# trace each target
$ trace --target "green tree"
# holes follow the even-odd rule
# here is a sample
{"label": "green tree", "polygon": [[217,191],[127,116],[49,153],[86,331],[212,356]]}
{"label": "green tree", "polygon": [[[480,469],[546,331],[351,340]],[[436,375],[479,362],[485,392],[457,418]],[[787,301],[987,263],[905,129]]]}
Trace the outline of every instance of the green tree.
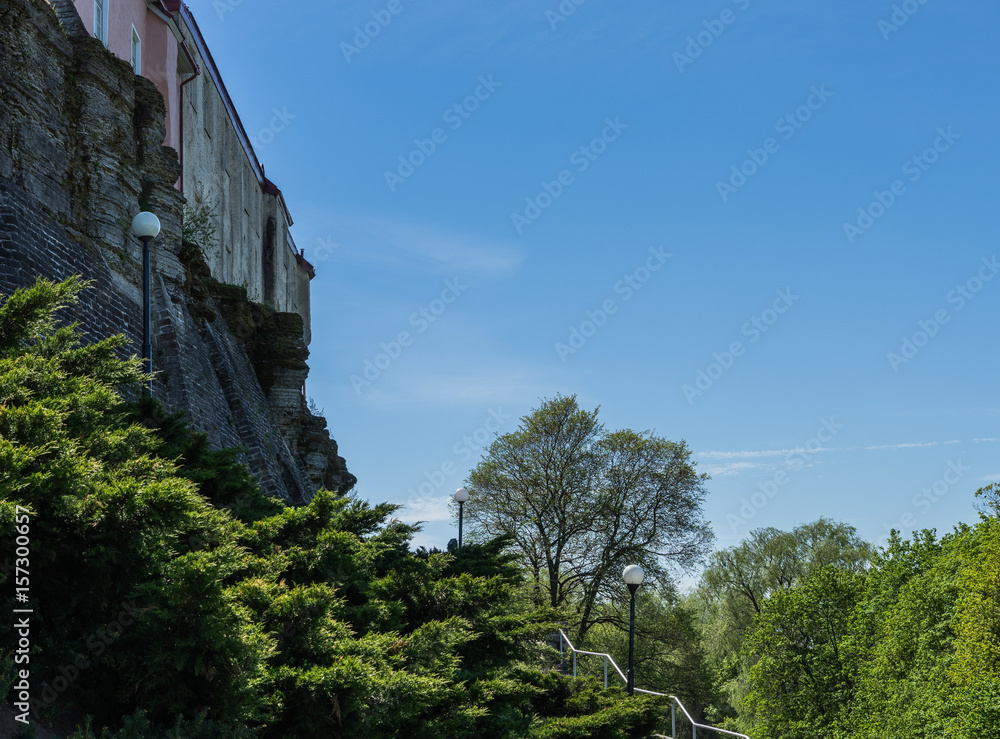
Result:
{"label": "green tree", "polygon": [[948,675],[954,701],[958,708],[953,723],[948,727],[955,739],[997,739],[1000,735],[1000,519],[992,516],[977,526],[962,559],[962,566],[956,576],[959,593],[952,625],[956,639],[955,656],[948,664]]}
{"label": "green tree", "polygon": [[746,636],[741,650],[751,664],[746,701],[759,739],[812,739],[818,736],[830,736],[842,723],[843,716],[853,696],[855,681],[852,666],[843,653],[843,643],[848,633],[851,611],[863,592],[862,576],[828,564],[814,570],[794,587],[773,593],[763,604]]}
{"label": "green tree", "polygon": [[978,490],[975,495],[985,501],[987,508],[987,512],[991,515],[996,516],[1000,516],[1000,483],[993,483]]}
{"label": "green tree", "polygon": [[768,528],[754,530],[747,539],[736,546],[713,553],[702,576],[700,588],[706,601],[715,603],[726,611],[730,627],[737,637],[749,624],[754,615],[761,612],[764,601],[772,594],[790,589],[801,579],[817,569],[832,565],[854,572],[864,572],[873,553],[873,547],[859,537],[853,526],[822,518],[814,522],[799,526],[789,532]]}
{"label": "green tree", "polygon": [[894,531],[886,550],[877,558],[867,581],[864,597],[855,610],[848,650],[859,674],[851,721],[857,736],[866,739],[890,735],[923,738],[946,736],[962,739],[1000,738],[1000,520],[990,517],[975,526],[963,525],[939,540],[932,531],[923,531],[904,541]]}
{"label": "green tree", "polygon": [[823,518],[788,531],[768,528],[756,529],[739,545],[713,553],[702,576],[696,595],[708,660],[716,672],[720,695],[725,701],[715,706],[710,716],[715,720],[742,716],[730,727],[745,731],[752,728],[742,709],[749,689],[749,663],[740,655],[745,634],[770,597],[789,590],[813,572],[827,566],[836,566],[854,573],[864,572],[873,553],[873,547],[859,537],[852,526]]}
{"label": "green tree", "polygon": [[464,511],[475,535],[482,539],[506,536],[530,575],[534,600],[561,610],[572,619],[579,639],[602,618],[599,604],[621,597],[621,570],[628,564],[641,564],[650,582],[669,588],[672,567],[688,568],[703,558],[713,537],[701,511],[707,475],[697,473],[686,444],[627,429],[608,433],[597,419],[598,411],[581,411],[574,396],[557,396],[523,418],[517,431],[499,437],[469,476],[470,499]]}
{"label": "green tree", "polygon": [[[31,661],[37,713],[51,713],[86,704],[105,721],[113,716],[102,712],[126,694],[162,716],[189,710],[214,693],[216,715],[231,721],[253,715],[252,681],[263,665],[264,646],[260,633],[225,596],[219,583],[226,576],[224,559],[234,555],[231,520],[200,497],[194,484],[176,474],[176,465],[155,455],[158,443],[151,430],[130,421],[117,389],[125,384],[137,388],[141,377],[138,360],[121,361],[116,354],[126,342],[119,336],[83,345],[74,326],[56,327],[55,311],[74,302],[84,284],[74,278],[58,284],[39,280],[33,289],[16,292],[0,308],[0,517],[7,542],[16,509],[28,510],[32,607],[36,615]],[[199,625],[158,645],[137,637],[156,623],[178,625],[185,622]],[[193,547],[191,541],[218,540],[213,548]]]}

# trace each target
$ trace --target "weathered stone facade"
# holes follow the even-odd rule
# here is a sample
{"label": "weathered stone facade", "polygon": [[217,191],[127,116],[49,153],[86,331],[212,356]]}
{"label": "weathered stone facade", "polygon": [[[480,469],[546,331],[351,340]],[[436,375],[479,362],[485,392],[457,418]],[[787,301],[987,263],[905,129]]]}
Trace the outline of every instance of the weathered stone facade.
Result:
{"label": "weathered stone facade", "polygon": [[267,492],[294,504],[308,502],[319,484],[345,493],[356,483],[325,429],[325,421],[310,415],[300,391],[308,369],[301,317],[247,302],[244,290],[212,281],[196,248],[181,243],[182,196],[173,186],[180,172],[176,151],[162,146],[164,131],[164,100],[150,81],[134,75],[128,64],[110,54],[99,41],[84,35],[66,33],[52,7],[42,0],[0,0],[0,225],[0,293],[32,284],[38,275],[58,280],[77,273],[94,282],[73,316],[94,337],[124,332],[138,352],[141,341],[141,245],[128,233],[132,215],[144,208],[159,216],[163,230],[153,244],[152,284],[154,393],[170,411],[186,411],[193,425],[207,433],[214,447],[243,446],[246,461]]}

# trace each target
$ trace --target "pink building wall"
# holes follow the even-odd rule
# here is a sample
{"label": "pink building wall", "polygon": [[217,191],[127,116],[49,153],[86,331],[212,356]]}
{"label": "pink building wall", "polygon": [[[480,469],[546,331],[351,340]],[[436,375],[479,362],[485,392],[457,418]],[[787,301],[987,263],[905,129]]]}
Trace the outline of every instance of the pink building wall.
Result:
{"label": "pink building wall", "polygon": [[[165,99],[167,109],[166,134],[164,144],[180,152],[182,148],[180,91],[178,75],[178,44],[168,24],[148,8],[144,0],[105,0],[108,12],[107,46],[112,53],[127,62],[131,62],[132,32],[133,25],[141,41],[141,74],[152,81]],[[94,0],[73,0],[89,34],[94,34]]]}

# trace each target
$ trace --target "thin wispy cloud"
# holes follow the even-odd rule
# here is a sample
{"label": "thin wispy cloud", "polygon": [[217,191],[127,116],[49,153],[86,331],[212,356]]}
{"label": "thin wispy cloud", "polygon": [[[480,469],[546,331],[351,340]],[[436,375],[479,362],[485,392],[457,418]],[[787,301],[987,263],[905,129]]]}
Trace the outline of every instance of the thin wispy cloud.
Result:
{"label": "thin wispy cloud", "polygon": [[748,462],[735,462],[721,465],[710,465],[700,469],[713,477],[718,477],[736,475],[742,472],[752,469],[758,469],[765,466],[764,465]]}
{"label": "thin wispy cloud", "polygon": [[[864,447],[865,450],[899,449],[931,447],[941,445],[943,442],[917,442],[915,443],[903,443],[886,445],[868,446]],[[958,443],[957,440],[953,442],[944,442],[942,444]]]}
{"label": "thin wispy cloud", "polygon": [[[874,451],[914,449],[960,444],[962,440],[950,440],[938,442],[906,442],[894,444],[872,445],[861,447],[854,446],[837,448],[824,447],[816,449],[793,448],[768,450],[710,451],[698,452],[697,456],[707,459],[720,460],[741,460],[760,459],[764,460],[782,457],[793,457],[800,454],[807,454],[810,458],[818,453],[840,451]],[[744,461],[739,461],[722,464],[704,466],[704,471],[715,477],[736,475],[749,470],[775,467],[775,463],[756,463]],[[972,440],[976,443],[993,443],[1000,442],[1000,438],[978,438]],[[997,480],[996,476],[987,476],[980,480]]]}
{"label": "thin wispy cloud", "polygon": [[800,454],[807,454],[811,455],[822,452],[836,451],[832,448],[821,447],[816,449],[796,448],[790,448],[774,450],[766,450],[750,451],[746,450],[736,451],[716,451],[698,452],[699,456],[712,459],[742,459],[763,458],[792,456]]}

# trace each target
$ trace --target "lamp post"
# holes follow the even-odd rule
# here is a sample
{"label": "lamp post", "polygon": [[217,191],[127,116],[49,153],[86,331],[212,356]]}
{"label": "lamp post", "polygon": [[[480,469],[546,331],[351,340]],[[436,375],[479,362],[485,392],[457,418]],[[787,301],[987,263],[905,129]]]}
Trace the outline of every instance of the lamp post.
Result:
{"label": "lamp post", "polygon": [[463,487],[456,490],[454,494],[454,499],[459,503],[459,518],[458,541],[458,548],[461,548],[462,544],[463,511],[464,504],[469,498],[469,492]]}
{"label": "lamp post", "polygon": [[630,592],[629,644],[628,657],[627,686],[627,692],[630,697],[634,694],[634,642],[635,620],[635,595],[644,578],[643,570],[637,565],[628,565],[623,572],[623,578]]}
{"label": "lamp post", "polygon": [[135,216],[131,225],[131,233],[143,242],[143,355],[146,373],[148,377],[145,392],[147,398],[152,396],[152,360],[151,337],[150,278],[150,257],[149,242],[160,233],[160,222],[155,214],[144,211]]}

